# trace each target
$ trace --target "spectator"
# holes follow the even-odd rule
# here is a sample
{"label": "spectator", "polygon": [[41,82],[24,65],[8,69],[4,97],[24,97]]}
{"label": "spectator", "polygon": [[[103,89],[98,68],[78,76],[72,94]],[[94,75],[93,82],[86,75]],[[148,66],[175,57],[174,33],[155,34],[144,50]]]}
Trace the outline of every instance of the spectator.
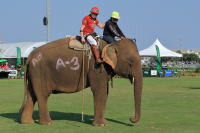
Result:
{"label": "spectator", "polygon": [[20,71],[21,69],[21,65],[19,64],[16,68],[17,71]]}
{"label": "spectator", "polygon": [[21,74],[20,73],[21,67],[20,63],[16,68],[17,72],[17,78],[20,78]]}
{"label": "spectator", "polygon": [[7,61],[6,64],[1,67],[2,68],[8,70],[9,69]]}
{"label": "spectator", "polygon": [[15,65],[13,64],[10,66],[10,70],[15,70]]}

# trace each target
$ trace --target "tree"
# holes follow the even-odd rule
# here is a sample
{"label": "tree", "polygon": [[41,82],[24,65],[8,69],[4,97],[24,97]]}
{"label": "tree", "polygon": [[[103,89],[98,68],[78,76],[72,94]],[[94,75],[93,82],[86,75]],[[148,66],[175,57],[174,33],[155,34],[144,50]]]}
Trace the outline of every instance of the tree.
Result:
{"label": "tree", "polygon": [[191,61],[192,60],[197,60],[199,58],[197,54],[190,54]]}
{"label": "tree", "polygon": [[195,61],[199,60],[199,59],[198,55],[194,54],[190,54],[187,53],[183,54],[183,57],[184,61]]}
{"label": "tree", "polygon": [[176,51],[176,53],[182,54],[181,50],[177,50],[179,51]]}

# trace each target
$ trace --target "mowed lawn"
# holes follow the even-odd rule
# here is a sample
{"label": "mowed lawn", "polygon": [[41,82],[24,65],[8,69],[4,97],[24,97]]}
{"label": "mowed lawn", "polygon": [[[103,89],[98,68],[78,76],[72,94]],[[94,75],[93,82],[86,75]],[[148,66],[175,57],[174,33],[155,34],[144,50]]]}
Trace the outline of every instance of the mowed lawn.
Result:
{"label": "mowed lawn", "polygon": [[23,79],[0,79],[0,132],[31,133],[39,132],[44,133],[100,133],[104,132],[109,133],[132,133],[130,132],[139,133],[200,133],[200,78],[194,77],[172,77],[170,78],[144,78],[142,99],[141,118],[138,123],[131,123],[129,120],[130,117],[134,117],[134,105],[133,86],[128,79],[114,79],[114,88],[109,88],[109,94],[105,116],[108,121],[108,125],[104,127],[96,127],[92,126],[94,110],[93,103],[93,96],[89,87],[84,91],[85,95],[85,105],[84,110],[85,122],[81,122],[82,102],[82,94],[81,92],[69,94],[59,94],[50,96],[48,102],[48,106],[51,118],[54,122],[54,125],[42,125],[38,124],[38,109],[37,104],[35,105],[33,119],[37,122],[33,124],[20,124],[20,115],[18,112],[22,103],[24,90],[23,87]]}

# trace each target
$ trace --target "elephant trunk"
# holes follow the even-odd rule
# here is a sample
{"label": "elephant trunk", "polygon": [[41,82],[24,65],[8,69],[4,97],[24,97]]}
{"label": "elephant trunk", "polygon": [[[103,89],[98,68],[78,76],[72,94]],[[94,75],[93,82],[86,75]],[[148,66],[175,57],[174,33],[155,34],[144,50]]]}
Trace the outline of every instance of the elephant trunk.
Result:
{"label": "elephant trunk", "polygon": [[135,74],[133,79],[134,81],[134,92],[135,108],[135,118],[130,118],[130,121],[133,123],[135,123],[139,121],[140,117],[141,108],[140,110],[141,104],[142,88],[143,81],[142,70],[138,71],[137,70],[137,74]]}

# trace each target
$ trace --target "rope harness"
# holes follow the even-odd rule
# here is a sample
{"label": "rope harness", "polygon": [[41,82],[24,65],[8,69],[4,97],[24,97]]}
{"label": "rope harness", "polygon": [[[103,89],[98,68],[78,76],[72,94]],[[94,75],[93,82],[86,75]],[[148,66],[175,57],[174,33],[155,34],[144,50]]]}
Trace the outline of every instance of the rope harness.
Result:
{"label": "rope harness", "polygon": [[73,40],[75,39],[71,39],[69,40],[68,41],[58,45],[51,47],[49,47],[40,51],[31,58],[28,60],[27,59],[27,63],[31,60],[37,56],[41,53],[49,49],[55,48],[63,45],[68,43]]}

